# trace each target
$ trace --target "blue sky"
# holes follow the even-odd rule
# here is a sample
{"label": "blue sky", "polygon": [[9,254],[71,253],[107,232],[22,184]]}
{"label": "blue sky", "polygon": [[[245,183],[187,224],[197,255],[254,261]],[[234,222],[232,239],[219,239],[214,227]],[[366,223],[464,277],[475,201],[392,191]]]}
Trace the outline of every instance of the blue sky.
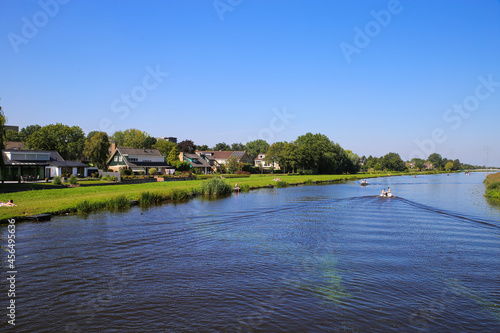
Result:
{"label": "blue sky", "polygon": [[460,158],[463,163],[486,164],[486,147],[490,147],[489,165],[500,165],[500,0],[424,1],[255,0],[131,1],[82,1],[72,0],[10,1],[0,0],[0,6],[0,92],[1,104],[10,124],[22,127],[33,124],[45,125],[58,122],[79,126],[86,131],[140,129],[154,136],[172,136],[211,146],[219,142],[233,143],[262,138],[268,141],[290,141],[307,132],[321,133],[360,155],[382,155],[395,151],[405,159],[437,152],[446,157]]}

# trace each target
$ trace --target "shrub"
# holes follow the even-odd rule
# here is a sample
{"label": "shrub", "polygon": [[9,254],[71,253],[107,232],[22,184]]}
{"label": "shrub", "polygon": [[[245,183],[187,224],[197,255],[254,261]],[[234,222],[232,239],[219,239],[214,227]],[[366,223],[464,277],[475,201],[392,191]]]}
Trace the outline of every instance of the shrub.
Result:
{"label": "shrub", "polygon": [[110,199],[106,201],[106,208],[109,209],[122,209],[130,207],[130,200],[124,195],[120,195],[118,196]]}
{"label": "shrub", "polygon": [[170,200],[179,202],[188,200],[189,198],[189,194],[187,191],[180,189],[173,189],[170,194]]}
{"label": "shrub", "polygon": [[288,182],[284,181],[280,181],[282,180],[276,182],[276,187],[279,188],[283,188],[288,186]]}
{"label": "shrub", "polygon": [[203,181],[201,185],[200,186],[200,192],[205,195],[217,195],[228,194],[232,192],[232,187],[227,183],[221,179],[215,178],[214,178],[207,180]]}
{"label": "shrub", "polygon": [[153,175],[157,174],[157,169],[155,168],[150,168],[148,172],[149,175]]}
{"label": "shrub", "polygon": [[139,203],[142,207],[160,203],[163,199],[163,198],[159,193],[143,192],[142,192],[139,197]]}
{"label": "shrub", "polygon": [[114,176],[113,176],[109,179],[112,181],[117,182],[118,181],[118,177]]}
{"label": "shrub", "polygon": [[75,175],[71,175],[71,177],[69,178],[69,182],[72,186],[73,185],[77,184],[77,177]]}
{"label": "shrub", "polygon": [[249,192],[250,190],[250,186],[248,184],[244,184],[239,186],[240,187],[240,191],[245,192]]}
{"label": "shrub", "polygon": [[176,170],[181,171],[189,171],[190,169],[191,168],[189,163],[184,161],[180,161],[176,163]]}
{"label": "shrub", "polygon": [[61,177],[60,176],[56,176],[55,178],[54,176],[53,183],[54,185],[58,185],[58,186],[62,185]]}

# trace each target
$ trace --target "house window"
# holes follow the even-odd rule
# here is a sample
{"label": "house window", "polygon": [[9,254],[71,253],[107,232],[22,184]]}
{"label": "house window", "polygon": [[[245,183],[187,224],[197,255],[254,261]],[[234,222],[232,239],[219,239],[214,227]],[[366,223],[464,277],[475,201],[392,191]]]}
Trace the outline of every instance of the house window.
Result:
{"label": "house window", "polygon": [[138,160],[138,158],[129,157],[128,160],[131,162],[137,162]]}
{"label": "house window", "polygon": [[153,160],[143,160],[143,162],[151,162]]}
{"label": "house window", "polygon": [[115,162],[118,162],[118,156],[115,156],[114,159]]}
{"label": "house window", "polygon": [[122,162],[123,160],[122,156],[119,156],[119,161]]}

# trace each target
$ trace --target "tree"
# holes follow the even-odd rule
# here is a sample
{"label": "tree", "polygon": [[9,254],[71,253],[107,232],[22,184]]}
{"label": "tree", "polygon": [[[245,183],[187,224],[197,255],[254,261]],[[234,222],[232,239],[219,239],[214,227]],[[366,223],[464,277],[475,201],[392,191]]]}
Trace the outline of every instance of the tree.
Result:
{"label": "tree", "polygon": [[154,148],[158,149],[163,156],[165,156],[165,161],[167,161],[167,159],[171,150],[178,145],[170,141],[165,140],[163,139],[159,139],[161,140],[157,140],[153,147]]}
{"label": "tree", "polygon": [[390,152],[382,157],[380,163],[381,168],[384,169],[391,171],[404,171],[406,168],[405,162],[401,159],[400,155],[396,153]]}
{"label": "tree", "polygon": [[264,159],[267,164],[273,165],[276,163],[281,165],[282,153],[285,143],[283,142],[274,142],[269,148],[266,152],[266,155]]}
{"label": "tree", "polygon": [[351,174],[357,173],[360,171],[361,167],[361,161],[362,159],[356,154],[349,150],[345,150],[346,155],[347,153],[348,163],[345,170],[344,171]]}
{"label": "tree", "polygon": [[238,162],[238,160],[236,156],[233,156],[229,158],[226,164],[226,168],[229,173],[234,173],[237,171],[241,171],[243,167],[243,163],[242,162]]}
{"label": "tree", "polygon": [[86,158],[93,162],[95,166],[102,170],[106,170],[106,164],[108,157],[108,152],[110,144],[108,135],[104,132],[98,132],[94,133],[90,139],[85,140],[84,150],[83,153]]}
{"label": "tree", "polygon": [[85,137],[83,130],[77,126],[72,126],[72,127],[58,123],[57,124],[53,124],[42,127],[30,135],[26,142],[28,148],[36,150],[53,150],[58,151],[61,156],[66,160],[78,160],[82,159]]}
{"label": "tree", "polygon": [[209,149],[208,145],[198,145],[200,146],[196,146],[196,150],[201,151],[208,151]]}
{"label": "tree", "polygon": [[20,130],[19,134],[21,138],[22,142],[26,144],[27,141],[31,135],[40,129],[41,129],[41,126],[37,124],[35,125],[30,125],[25,127]]}
{"label": "tree", "polygon": [[18,133],[12,130],[7,130],[5,133],[5,141],[10,142],[22,142],[22,138],[21,137]]}
{"label": "tree", "polygon": [[443,167],[441,154],[436,153],[432,153],[434,154],[429,155],[428,160],[429,161],[433,164],[434,169],[440,169]]}
{"label": "tree", "polygon": [[117,131],[112,135],[112,140],[115,141],[117,146],[121,146],[133,148],[144,148],[142,149],[150,148],[156,143],[156,139],[152,137],[147,133],[136,129],[128,129],[124,131]]}
{"label": "tree", "polygon": [[458,160],[460,159],[456,159],[452,162],[453,164],[453,169],[454,171],[459,170],[461,170],[463,168],[462,163]]}
{"label": "tree", "polygon": [[345,172],[345,168],[348,164],[347,155],[340,145],[334,143],[325,135],[318,133],[316,134],[308,133],[298,137],[295,142],[301,154],[303,166],[311,169],[314,173],[323,174],[332,174]]}
{"label": "tree", "polygon": [[414,163],[415,163],[415,167],[419,169],[420,170],[424,169],[423,168],[424,162],[425,164],[425,160],[418,158],[412,158],[411,162]]}
{"label": "tree", "polygon": [[99,133],[103,133],[102,132],[94,130],[94,131],[89,132],[87,135],[86,139],[89,140],[94,136]]}
{"label": "tree", "polygon": [[191,140],[184,140],[177,144],[177,145],[180,151],[184,153],[191,153],[191,154],[195,152],[195,146],[193,141]]}
{"label": "tree", "polygon": [[216,151],[227,151],[231,150],[229,145],[224,142],[220,143],[218,143],[214,146],[213,150]]}
{"label": "tree", "polygon": [[266,141],[262,139],[258,139],[258,140],[251,141],[246,143],[245,145],[245,149],[248,155],[253,159],[254,159],[259,155],[257,154],[266,153],[270,146],[269,145]]}
{"label": "tree", "polygon": [[287,172],[290,167],[292,171],[292,173],[294,173],[296,168],[299,164],[299,156],[298,148],[293,142],[287,143],[285,142],[282,148],[280,161],[281,161],[280,167],[285,171],[283,172]]}
{"label": "tree", "polygon": [[236,151],[243,151],[245,150],[245,146],[241,143],[233,143],[231,146],[231,150]]}
{"label": "tree", "polygon": [[449,161],[451,162],[447,162],[445,166],[446,171],[449,171],[453,169],[453,162]]}
{"label": "tree", "polygon": [[179,160],[180,151],[177,145],[175,145],[170,151],[167,157],[167,163],[171,165],[172,166],[176,166],[180,159]]}

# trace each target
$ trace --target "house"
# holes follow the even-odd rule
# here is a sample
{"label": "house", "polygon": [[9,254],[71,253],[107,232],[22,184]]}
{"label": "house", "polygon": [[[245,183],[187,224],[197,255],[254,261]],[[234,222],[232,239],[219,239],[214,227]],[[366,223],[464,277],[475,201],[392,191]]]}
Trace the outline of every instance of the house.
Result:
{"label": "house", "polygon": [[188,162],[190,164],[191,168],[194,168],[200,170],[205,174],[206,174],[210,171],[212,171],[212,167],[209,162],[199,155],[180,152],[179,159],[182,161]]}
{"label": "house", "polygon": [[88,166],[82,162],[76,161],[65,161],[57,151],[31,150],[6,149],[1,151],[5,164],[5,174],[3,179],[8,180],[18,180],[20,176],[26,177],[30,176],[36,179],[51,178],[56,176],[71,175],[75,175],[88,176]]}
{"label": "house", "polygon": [[413,162],[405,162],[405,166],[409,168],[415,168],[415,163]]}
{"label": "house", "polygon": [[279,164],[277,162],[273,162],[272,164],[267,163],[265,160],[266,154],[260,153],[262,154],[258,154],[257,158],[254,161],[254,165],[257,167],[268,169],[274,168],[272,169],[276,170],[279,170],[280,168]]}
{"label": "house", "polygon": [[135,173],[143,172],[147,174],[151,168],[155,168],[161,175],[166,173],[171,174],[176,170],[165,162],[165,158],[158,149],[146,149],[138,148],[116,147],[107,161],[108,168],[118,172],[121,169],[130,169]]}
{"label": "house", "polygon": [[208,162],[209,162],[211,166],[217,168],[221,165],[226,163],[231,158],[236,157],[237,162],[241,162],[247,164],[252,164],[253,166],[253,161],[251,157],[244,151],[195,151],[196,154],[203,158]]}
{"label": "house", "polygon": [[427,162],[423,164],[423,168],[424,168],[428,170],[432,169],[434,168],[432,163],[428,162]]}

